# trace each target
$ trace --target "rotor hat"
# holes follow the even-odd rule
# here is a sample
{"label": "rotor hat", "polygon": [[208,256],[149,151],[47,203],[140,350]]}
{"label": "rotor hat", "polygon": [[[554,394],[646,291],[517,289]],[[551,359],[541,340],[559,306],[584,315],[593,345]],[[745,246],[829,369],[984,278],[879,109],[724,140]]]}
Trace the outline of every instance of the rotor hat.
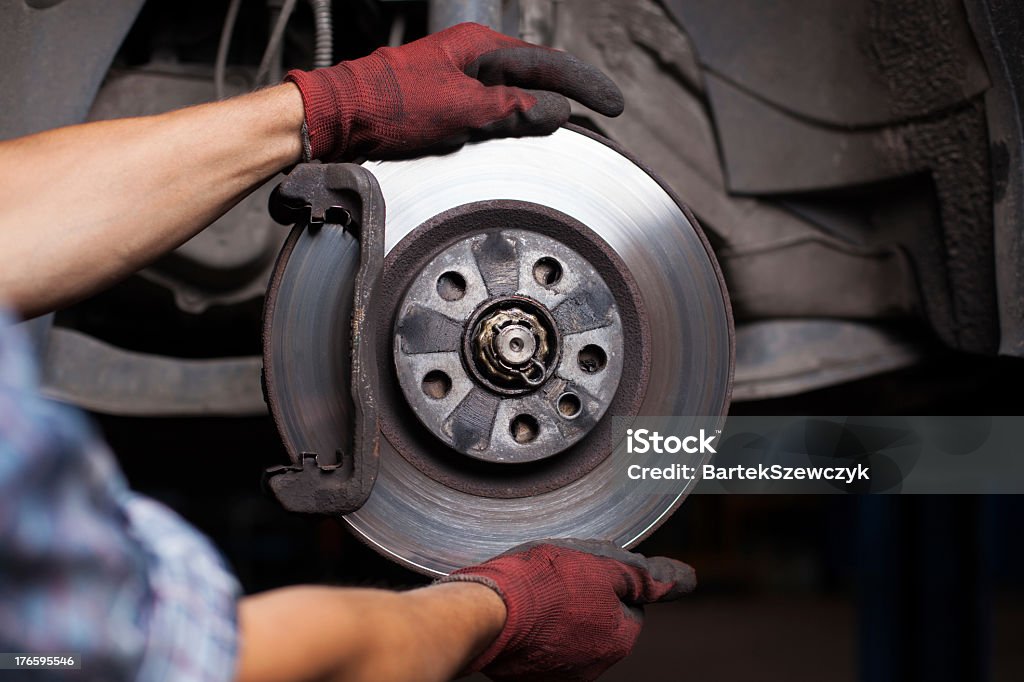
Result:
{"label": "rotor hat", "polygon": [[[411,281],[395,316],[393,353],[395,368],[405,399],[420,422],[442,443],[464,455],[488,462],[519,464],[557,455],[582,439],[605,414],[618,387],[622,369],[623,340],[622,321],[611,290],[589,262],[561,241],[526,229],[499,229],[493,223],[521,225],[520,213],[509,206],[504,213],[490,213],[489,227],[441,249]],[[565,346],[597,348],[605,360],[600,372],[580,361],[577,354],[561,352]],[[441,395],[425,388],[426,377],[441,375],[453,389]],[[458,280],[464,284],[458,297],[448,296],[446,282]],[[540,263],[546,268],[543,278],[533,276]],[[435,227],[424,235],[431,239],[441,231]],[[549,275],[557,267],[557,282]]]}

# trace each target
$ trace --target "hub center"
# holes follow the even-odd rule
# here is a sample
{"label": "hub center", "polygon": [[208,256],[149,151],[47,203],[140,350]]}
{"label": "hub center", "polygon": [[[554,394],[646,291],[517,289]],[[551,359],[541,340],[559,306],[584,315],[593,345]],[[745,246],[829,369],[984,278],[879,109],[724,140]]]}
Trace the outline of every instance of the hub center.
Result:
{"label": "hub center", "polygon": [[414,274],[396,314],[393,341],[395,368],[405,398],[421,423],[450,448],[475,459],[509,465],[543,460],[572,447],[595,428],[616,395],[625,357],[622,322],[614,295],[592,264],[562,242],[537,232],[517,229],[490,230],[467,234],[438,252]]}
{"label": "hub center", "polygon": [[523,296],[511,296],[487,301],[471,318],[463,347],[464,360],[471,371],[483,384],[500,393],[511,394],[532,390],[544,382],[554,367],[557,354],[557,330],[549,312],[541,304]]}
{"label": "hub center", "polygon": [[514,325],[504,329],[493,339],[493,349],[500,361],[517,366],[527,363],[532,357],[537,347],[536,338],[529,328],[518,325]]}

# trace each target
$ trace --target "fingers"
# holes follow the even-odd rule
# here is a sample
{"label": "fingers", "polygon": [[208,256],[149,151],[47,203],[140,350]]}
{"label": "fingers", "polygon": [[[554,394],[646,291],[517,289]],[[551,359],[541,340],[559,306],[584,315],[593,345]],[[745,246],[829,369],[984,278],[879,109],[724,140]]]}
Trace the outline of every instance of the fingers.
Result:
{"label": "fingers", "polygon": [[374,152],[371,158],[382,160],[397,160],[414,158],[427,155],[438,156],[446,155],[457,151],[474,137],[468,132],[462,132],[426,145],[408,148]]}
{"label": "fingers", "polygon": [[677,599],[693,590],[697,584],[694,570],[688,565],[678,561],[664,557],[646,558],[638,554],[628,553],[631,557],[627,560],[618,560],[621,571],[615,582],[616,593],[621,601],[625,604],[634,606]]}
{"label": "fingers", "polygon": [[479,57],[483,53],[506,47],[530,46],[531,44],[496,31],[478,23],[470,22],[463,22],[422,38],[415,42],[431,43],[441,46],[461,68]]}
{"label": "fingers", "polygon": [[543,543],[583,552],[597,556],[609,558],[632,565],[639,560],[644,560],[642,556],[631,552],[610,541],[591,539],[561,538],[543,541]]}
{"label": "fingers", "polygon": [[599,69],[578,59],[570,54],[542,47],[520,43],[524,46],[499,48],[485,53],[465,66],[466,75],[476,78],[486,85],[510,85],[528,89],[554,92],[570,98],[603,115],[614,117],[622,113],[624,106],[623,96],[617,86]]}
{"label": "fingers", "polygon": [[648,558],[640,554],[628,551],[611,542],[592,540],[558,539],[547,542],[553,545],[582,552],[616,561],[624,565],[623,574],[616,587],[619,597],[627,604],[636,605],[655,602],[675,600],[693,591],[697,582],[694,569],[686,563],[665,557]]}
{"label": "fingers", "polygon": [[473,106],[464,109],[456,127],[460,130],[451,136],[409,149],[373,153],[373,159],[394,159],[426,154],[446,154],[461,148],[467,141],[503,137],[540,136],[552,133],[569,120],[570,106],[566,98],[555,93],[543,91],[528,91],[506,86],[486,87],[478,84],[479,92],[473,95]]}
{"label": "fingers", "polygon": [[613,542],[591,539],[587,540],[559,538],[525,543],[509,550],[506,555],[519,553],[535,547],[546,545],[588,554],[592,556],[614,561],[621,565],[615,584],[616,593],[625,604],[632,606],[677,599],[693,591],[697,583],[695,570],[687,564],[667,557],[648,557],[623,549]]}
{"label": "fingers", "polygon": [[672,585],[669,589],[656,598],[656,601],[669,601],[677,599],[691,592],[695,589],[697,582],[695,570],[689,565],[679,561],[665,557],[652,557],[647,560],[648,572],[654,581],[662,585]]}
{"label": "fingers", "polygon": [[491,99],[494,103],[495,110],[501,112],[501,118],[495,117],[491,122],[477,128],[474,134],[475,139],[494,137],[515,136],[546,135],[555,131],[570,118],[570,104],[564,96],[552,92],[523,90],[505,86],[493,86],[485,89],[487,98]]}

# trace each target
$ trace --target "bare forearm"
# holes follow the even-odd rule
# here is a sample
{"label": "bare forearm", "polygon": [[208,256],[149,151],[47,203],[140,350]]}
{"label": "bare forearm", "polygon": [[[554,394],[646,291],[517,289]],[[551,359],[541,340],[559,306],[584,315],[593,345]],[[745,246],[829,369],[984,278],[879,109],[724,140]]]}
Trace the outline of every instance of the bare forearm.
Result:
{"label": "bare forearm", "polygon": [[431,682],[451,679],[498,635],[506,619],[503,601],[491,589],[475,583],[452,583],[401,593],[373,590],[314,587],[287,588],[243,599],[239,608],[241,644],[237,679],[241,682],[296,680],[329,680],[333,682],[375,681]]}
{"label": "bare forearm", "polygon": [[301,149],[302,101],[296,88],[287,84],[230,100],[149,117],[90,123],[46,132],[0,143],[0,303],[14,306],[26,317],[56,309],[116,282],[191,238],[274,173],[299,160]]}

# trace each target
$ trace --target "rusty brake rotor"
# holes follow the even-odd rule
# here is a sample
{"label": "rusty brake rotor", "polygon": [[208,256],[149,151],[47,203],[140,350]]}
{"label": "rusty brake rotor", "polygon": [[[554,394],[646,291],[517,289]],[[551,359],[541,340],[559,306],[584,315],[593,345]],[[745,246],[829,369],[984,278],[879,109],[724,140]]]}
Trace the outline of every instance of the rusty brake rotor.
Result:
{"label": "rusty brake rotor", "polygon": [[[355,533],[384,554],[418,571],[436,575],[486,559],[522,541],[553,537],[605,538],[631,547],[656,528],[684,500],[690,486],[684,481],[671,493],[654,494],[630,484],[623,474],[631,456],[616,446],[613,418],[637,415],[724,416],[729,403],[733,358],[733,325],[721,273],[694,218],[657,179],[606,140],[579,129],[563,129],[548,137],[474,143],[446,156],[365,164],[380,183],[387,210],[384,271],[376,301],[381,423],[380,472],[367,503],[343,518]],[[353,275],[358,265],[358,242],[345,232],[295,228],[277,264],[265,322],[265,360],[272,368],[268,403],[292,459],[336,447],[351,431],[349,343]],[[470,396],[476,396],[481,409],[459,410]],[[549,286],[560,268],[564,287]]]}

